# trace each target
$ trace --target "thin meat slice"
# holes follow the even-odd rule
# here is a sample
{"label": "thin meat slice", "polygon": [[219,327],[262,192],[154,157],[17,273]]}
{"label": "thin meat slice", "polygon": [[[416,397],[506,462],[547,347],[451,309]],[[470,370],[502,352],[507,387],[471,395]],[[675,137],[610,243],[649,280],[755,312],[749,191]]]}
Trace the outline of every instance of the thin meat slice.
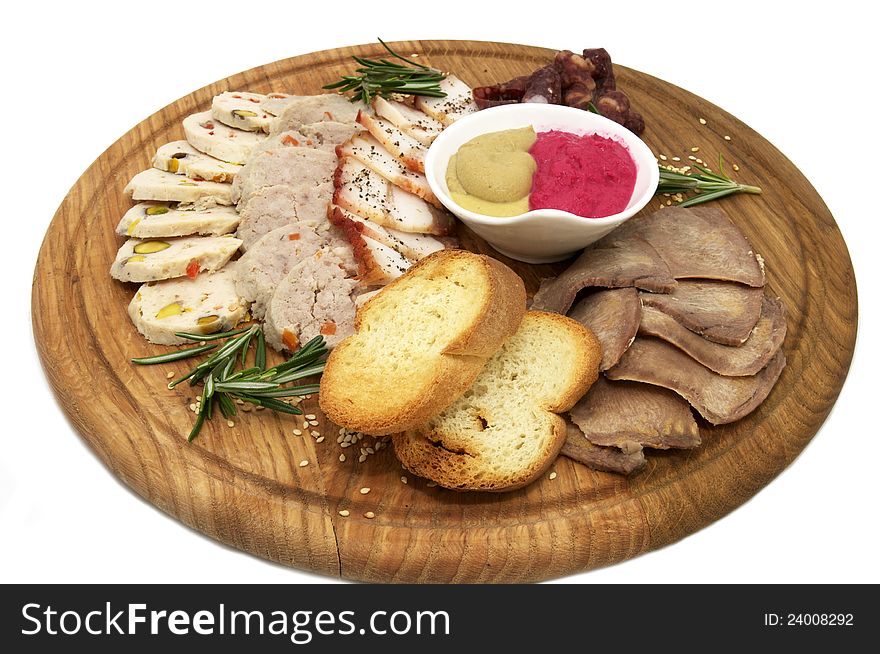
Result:
{"label": "thin meat slice", "polygon": [[596,470],[628,475],[646,466],[646,461],[643,450],[635,444],[630,444],[625,451],[616,447],[604,447],[591,443],[577,426],[567,420],[566,429],[566,440],[563,445],[560,454]]}
{"label": "thin meat slice", "polygon": [[407,169],[421,173],[425,173],[424,160],[427,148],[414,138],[410,136],[390,122],[367,112],[359,112],[357,116],[357,122],[368,130],[372,136],[382,144],[387,151],[403,163]]}
{"label": "thin meat slice", "polygon": [[785,309],[780,300],[764,296],[760,318],[746,341],[739,347],[714,343],[687,329],[670,316],[650,306],[643,306],[639,333],[658,337],[676,346],[707,367],[720,374],[730,376],[743,376],[754,375],[764,368],[781,346],[787,330]]}
{"label": "thin meat slice", "polygon": [[424,174],[410,170],[390,153],[386,148],[369,133],[363,133],[354,136],[348,141],[337,147],[336,153],[339,158],[349,157],[353,158],[383,177],[396,186],[425,200],[442,211],[443,207],[431,189]]}
{"label": "thin meat slice", "polygon": [[451,246],[450,239],[445,239],[445,242],[426,234],[410,233],[384,227],[333,204],[329,209],[327,214],[330,222],[338,226],[342,226],[346,223],[353,223],[352,228],[366,236],[395,250],[404,257],[413,261],[421,259],[432,253]]}
{"label": "thin meat slice", "polygon": [[666,264],[675,279],[697,278],[732,281],[755,287],[764,286],[764,271],[760,261],[746,238],[723,211],[714,207],[698,206],[688,208],[668,207],[648,215],[634,217],[613,232],[617,239],[639,236],[651,243]]}
{"label": "thin meat slice", "polygon": [[333,203],[383,226],[409,232],[442,235],[450,234],[454,228],[454,220],[449,213],[438,210],[422,199],[391,184],[383,177],[353,158],[346,157],[340,160],[334,176],[334,192]]}
{"label": "thin meat slice", "polygon": [[731,346],[740,346],[746,341],[759,319],[762,309],[763,289],[730,282],[681,280],[668,294],[640,293],[642,305],[655,308],[670,316],[686,328],[713,342]]}
{"label": "thin meat slice", "polygon": [[392,246],[389,232],[380,226],[372,227],[370,222],[347,212],[335,206],[328,214],[330,221],[342,230],[350,244],[359,269],[358,278],[361,286],[383,286],[401,276],[413,263]]}
{"label": "thin meat slice", "polygon": [[641,383],[621,381],[609,381],[601,376],[588,392],[570,411],[570,418],[580,429],[589,441],[596,445],[626,447],[628,443],[636,442],[642,446],[658,449],[697,447],[701,441],[698,427],[688,404],[674,393],[664,388]]}
{"label": "thin meat slice", "polygon": [[530,308],[566,314],[581,289],[592,286],[616,288],[623,287],[635,287],[658,293],[668,293],[675,287],[676,283],[668,268],[651,244],[640,238],[631,236],[626,239],[617,239],[616,231],[588,248],[558,277],[542,281]]}
{"label": "thin meat slice", "polygon": [[618,364],[605,373],[609,379],[639,381],[669,388],[683,397],[711,424],[726,424],[744,417],[764,401],[787,363],[783,351],[779,350],[764,369],[754,376],[742,377],[722,376],[710,370],[674,346],[662,340],[649,337],[637,337]]}
{"label": "thin meat slice", "polygon": [[419,110],[405,103],[386,99],[376,95],[372,102],[373,109],[378,116],[387,120],[426,147],[430,145],[444,128],[443,124]]}
{"label": "thin meat slice", "polygon": [[464,116],[477,111],[477,107],[470,87],[454,75],[448,74],[439,84],[440,90],[446,94],[442,97],[416,96],[414,102],[416,109],[422,111],[447,127],[455,121]]}
{"label": "thin meat slice", "polygon": [[569,311],[568,315],[594,332],[602,346],[602,358],[599,371],[604,371],[616,364],[635,337],[638,330],[642,312],[638,291],[634,288],[621,288],[619,289],[599,290],[583,298]]}

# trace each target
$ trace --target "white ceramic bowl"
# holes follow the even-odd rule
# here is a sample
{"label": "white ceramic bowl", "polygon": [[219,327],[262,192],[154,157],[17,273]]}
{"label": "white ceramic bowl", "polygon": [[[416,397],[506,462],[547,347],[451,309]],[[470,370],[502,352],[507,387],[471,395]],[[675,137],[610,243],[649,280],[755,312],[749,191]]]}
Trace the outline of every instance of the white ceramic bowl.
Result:
{"label": "white ceramic bowl", "polygon": [[[655,156],[643,141],[625,127],[594,113],[559,105],[524,103],[485,109],[460,119],[445,129],[434,141],[427,152],[425,166],[428,183],[440,202],[503,255],[530,263],[544,263],[563,260],[604,236],[643,208],[655,193],[659,180],[659,172]],[[449,160],[463,144],[475,137],[485,133],[530,126],[539,132],[554,129],[579,134],[596,134],[616,140],[627,147],[636,165],[637,175],[632,196],[624,212],[601,218],[587,218],[557,209],[538,209],[513,217],[491,217],[464,209],[452,200],[445,179]]]}

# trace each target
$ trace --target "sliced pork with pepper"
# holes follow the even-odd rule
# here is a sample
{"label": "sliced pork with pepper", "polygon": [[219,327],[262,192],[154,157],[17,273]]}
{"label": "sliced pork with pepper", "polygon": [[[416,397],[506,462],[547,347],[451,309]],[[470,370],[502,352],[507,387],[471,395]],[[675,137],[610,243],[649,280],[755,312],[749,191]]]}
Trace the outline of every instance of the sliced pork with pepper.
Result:
{"label": "sliced pork with pepper", "polygon": [[373,137],[382,144],[389,153],[403,163],[407,169],[421,173],[425,173],[424,162],[427,148],[418,141],[390,122],[372,114],[360,112],[357,117],[357,122],[368,130]]}
{"label": "sliced pork with pepper", "polygon": [[477,110],[472,91],[468,85],[454,75],[448,74],[439,84],[440,90],[446,94],[444,97],[415,96],[415,108],[442,123],[446,128],[456,120]]}
{"label": "sliced pork with pepper", "polygon": [[427,148],[445,127],[442,123],[410,105],[405,103],[386,99],[376,95],[372,102],[373,109],[377,116],[386,120]]}
{"label": "sliced pork with pepper", "polygon": [[396,186],[425,200],[437,208],[442,210],[443,206],[436,197],[431,189],[424,174],[410,170],[401,162],[392,155],[369,132],[355,136],[336,148],[336,153],[339,158],[352,157]]}
{"label": "sliced pork with pepper", "polygon": [[441,235],[450,234],[454,228],[454,220],[451,215],[434,207],[419,197],[391,184],[383,177],[353,158],[345,157],[339,161],[334,178],[334,191],[333,203],[380,225],[408,232]]}
{"label": "sliced pork with pepper", "polygon": [[391,228],[387,228],[355,214],[333,204],[328,211],[328,217],[332,223],[348,231],[351,230],[391,248],[407,259],[416,261],[436,251],[444,249],[453,245],[448,238],[441,240],[430,235],[405,232]]}

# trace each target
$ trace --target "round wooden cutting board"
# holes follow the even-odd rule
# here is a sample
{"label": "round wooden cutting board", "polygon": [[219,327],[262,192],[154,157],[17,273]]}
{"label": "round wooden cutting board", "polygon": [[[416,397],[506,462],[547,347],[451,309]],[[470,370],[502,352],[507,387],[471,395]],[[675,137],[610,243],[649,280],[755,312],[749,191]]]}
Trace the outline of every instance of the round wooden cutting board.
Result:
{"label": "round wooden cutting board", "polygon": [[[186,385],[168,391],[166,373],[188,370],[187,363],[136,367],[128,359],[168,350],[143,341],[125,311],[136,287],[112,281],[108,272],[120,242],[113,229],[130,202],[121,191],[131,176],[148,167],[157,146],[183,137],[182,118],[209,107],[212,96],[226,90],[311,94],[352,68],[351,54],[380,55],[377,44],[315,53],[262,66],[202,88],[159,111],[119,139],[80,178],[58,209],[43,243],[34,275],[32,310],[36,343],[50,383],[77,430],[114,474],[156,506],[212,538],[267,559],[333,576],[378,582],[519,582],[547,579],[615,563],[681,539],[733,510],[761,489],[798,455],[825,419],[842,386],[853,353],[857,318],[856,287],[848,252],[831,214],[810,184],[781,152],[737,119],[695,95],[652,77],[617,65],[618,81],[648,124],[643,137],[655,153],[687,160],[693,146],[710,166],[722,154],[735,179],[764,188],[764,195],[731,197],[718,202],[766,259],[769,291],[782,297],[788,310],[787,367],[767,400],[753,413],[735,424],[718,427],[700,424],[704,444],[695,451],[650,453],[646,469],[630,478],[592,471],[561,456],[549,474],[523,490],[505,494],[458,493],[441,489],[404,473],[388,447],[359,462],[359,447],[340,448],[337,427],[323,418],[313,397],[304,406],[318,421],[299,436],[303,419],[260,412],[240,413],[233,426],[214,418],[191,445],[185,440],[195,417],[189,407],[194,394]],[[397,52],[412,53],[474,85],[503,81],[546,64],[552,51],[510,44],[455,41],[393,43]],[[529,292],[567,264],[531,266],[495,255],[524,276]],[[462,229],[466,248],[495,253]]]}

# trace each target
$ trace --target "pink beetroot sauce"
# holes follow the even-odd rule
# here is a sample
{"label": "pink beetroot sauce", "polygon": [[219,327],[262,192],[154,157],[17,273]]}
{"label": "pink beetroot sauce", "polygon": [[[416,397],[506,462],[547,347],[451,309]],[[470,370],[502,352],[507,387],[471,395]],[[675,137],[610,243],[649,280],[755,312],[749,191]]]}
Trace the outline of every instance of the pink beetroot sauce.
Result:
{"label": "pink beetroot sauce", "polygon": [[636,179],[636,166],[627,148],[616,141],[595,134],[581,135],[555,130],[537,133],[537,138],[529,151],[537,163],[529,199],[529,210],[550,208],[564,210],[577,215],[589,218],[600,218],[618,213],[626,208],[632,195]]}

